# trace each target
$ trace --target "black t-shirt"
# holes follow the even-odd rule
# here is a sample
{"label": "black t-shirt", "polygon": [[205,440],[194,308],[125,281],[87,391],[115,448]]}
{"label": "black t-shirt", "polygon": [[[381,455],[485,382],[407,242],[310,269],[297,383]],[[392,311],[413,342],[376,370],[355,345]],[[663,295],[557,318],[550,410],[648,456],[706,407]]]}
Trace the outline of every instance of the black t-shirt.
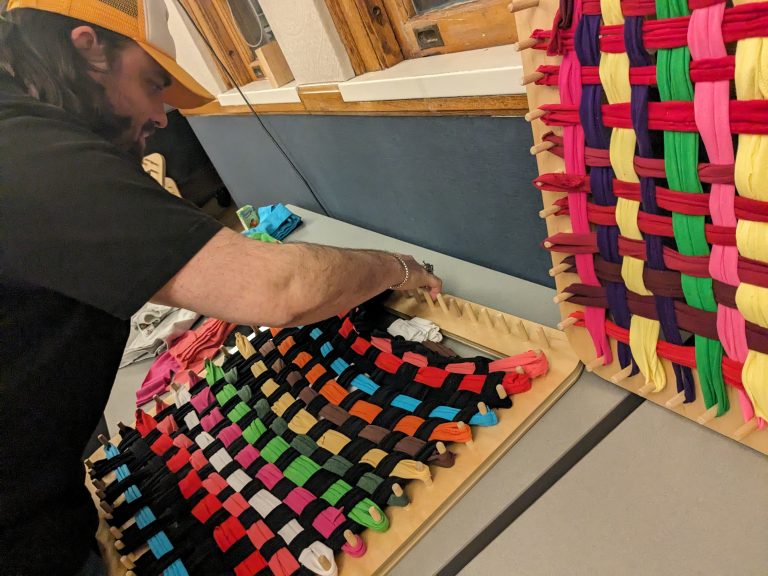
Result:
{"label": "black t-shirt", "polygon": [[0,74],[0,574],[71,574],[80,567],[93,545],[97,519],[94,506],[85,488],[81,454],[106,405],[129,330],[128,319],[188,262],[222,226],[192,205],[168,193],[141,170],[136,161],[84,127],[59,108],[43,104],[24,94],[10,77]]}

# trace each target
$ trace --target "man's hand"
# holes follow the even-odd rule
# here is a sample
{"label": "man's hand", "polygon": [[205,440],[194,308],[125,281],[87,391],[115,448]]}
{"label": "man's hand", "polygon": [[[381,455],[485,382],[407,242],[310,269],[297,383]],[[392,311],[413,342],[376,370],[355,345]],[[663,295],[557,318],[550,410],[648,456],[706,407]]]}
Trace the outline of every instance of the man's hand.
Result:
{"label": "man's hand", "polygon": [[403,291],[412,290],[423,288],[428,292],[434,301],[438,294],[442,292],[442,280],[433,274],[427,272],[427,270],[412,257],[408,255],[398,254],[408,267],[409,271],[409,278],[408,282],[397,290]]}

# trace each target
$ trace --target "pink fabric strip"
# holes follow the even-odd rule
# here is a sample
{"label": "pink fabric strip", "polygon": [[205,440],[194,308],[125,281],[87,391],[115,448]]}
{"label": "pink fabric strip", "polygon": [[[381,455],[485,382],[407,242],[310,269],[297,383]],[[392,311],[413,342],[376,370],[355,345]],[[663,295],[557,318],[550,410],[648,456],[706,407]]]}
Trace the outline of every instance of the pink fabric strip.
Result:
{"label": "pink fabric strip", "polygon": [[[695,119],[711,163],[716,164],[732,164],[735,160],[730,128],[729,95],[730,84],[728,80],[700,81],[695,86],[694,107]],[[726,3],[719,3],[693,10],[688,29],[688,41],[693,61],[726,58],[727,53],[722,31]],[[742,363],[746,360],[748,350],[745,320],[739,310],[719,304],[717,312],[718,334],[727,356]],[[736,228],[737,223],[735,208],[735,185],[713,183],[710,192],[710,211],[714,225]],[[737,247],[714,244],[709,261],[709,272],[714,279],[733,286],[739,286],[738,263],[739,257]],[[754,409],[746,393],[740,389],[739,400],[745,421],[754,418]]]}
{"label": "pink fabric strip", "polygon": [[277,466],[271,463],[268,463],[261,467],[256,474],[257,478],[265,484],[269,490],[272,490],[277,483],[283,478],[283,473]]}
{"label": "pink fabric strip", "polygon": [[[581,76],[582,70],[576,52],[571,48],[565,52],[561,65],[558,84],[562,104],[580,106],[582,92]],[[563,127],[566,174],[586,175],[585,152],[585,137],[581,124]],[[586,327],[592,338],[597,356],[603,356],[605,365],[612,363],[612,353],[605,330],[605,310],[597,307],[587,307],[585,313]],[[568,192],[568,200],[573,232],[577,234],[590,232],[587,209],[587,198],[585,194]],[[594,286],[600,286],[595,270],[593,254],[575,254],[576,268],[582,283]],[[582,16],[582,0],[574,0],[572,25],[570,31],[571,35],[575,33],[575,28]]]}
{"label": "pink fabric strip", "polygon": [[204,413],[205,411],[215,400],[210,388],[206,387],[194,396],[192,397],[190,401],[198,415]]}
{"label": "pink fabric strip", "polygon": [[301,487],[296,487],[288,493],[284,501],[292,510],[298,514],[302,513],[306,506],[315,500],[315,496],[307,490]]}
{"label": "pink fabric strip", "polygon": [[237,439],[242,436],[242,431],[237,424],[234,423],[229,426],[225,428],[219,433],[218,437],[227,448]]}
{"label": "pink fabric strip", "polygon": [[235,456],[235,460],[244,468],[248,468],[255,460],[259,458],[260,452],[253,445],[249,445],[244,448]]}

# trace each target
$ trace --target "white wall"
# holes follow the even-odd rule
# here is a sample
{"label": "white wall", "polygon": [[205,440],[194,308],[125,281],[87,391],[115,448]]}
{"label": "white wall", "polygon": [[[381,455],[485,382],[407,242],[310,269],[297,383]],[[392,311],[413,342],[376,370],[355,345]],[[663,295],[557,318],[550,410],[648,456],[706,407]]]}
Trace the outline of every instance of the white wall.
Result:
{"label": "white wall", "polygon": [[217,95],[225,90],[225,85],[221,78],[213,57],[205,43],[187,17],[182,7],[178,5],[178,0],[165,0],[169,14],[169,27],[176,46],[176,57],[180,65],[186,70],[212,94]]}

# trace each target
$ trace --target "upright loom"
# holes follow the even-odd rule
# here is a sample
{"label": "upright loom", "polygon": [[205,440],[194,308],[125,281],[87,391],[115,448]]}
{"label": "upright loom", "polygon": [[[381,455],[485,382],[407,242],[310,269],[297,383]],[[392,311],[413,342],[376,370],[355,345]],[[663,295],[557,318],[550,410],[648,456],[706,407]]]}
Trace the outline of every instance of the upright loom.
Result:
{"label": "upright loom", "polygon": [[533,184],[542,192],[548,235],[542,246],[551,252],[562,320],[561,326],[586,368],[631,391],[763,453],[768,453],[768,433],[764,430],[768,409],[768,100],[768,2],[703,0],[517,0],[509,4],[516,17],[532,122],[539,173]]}

